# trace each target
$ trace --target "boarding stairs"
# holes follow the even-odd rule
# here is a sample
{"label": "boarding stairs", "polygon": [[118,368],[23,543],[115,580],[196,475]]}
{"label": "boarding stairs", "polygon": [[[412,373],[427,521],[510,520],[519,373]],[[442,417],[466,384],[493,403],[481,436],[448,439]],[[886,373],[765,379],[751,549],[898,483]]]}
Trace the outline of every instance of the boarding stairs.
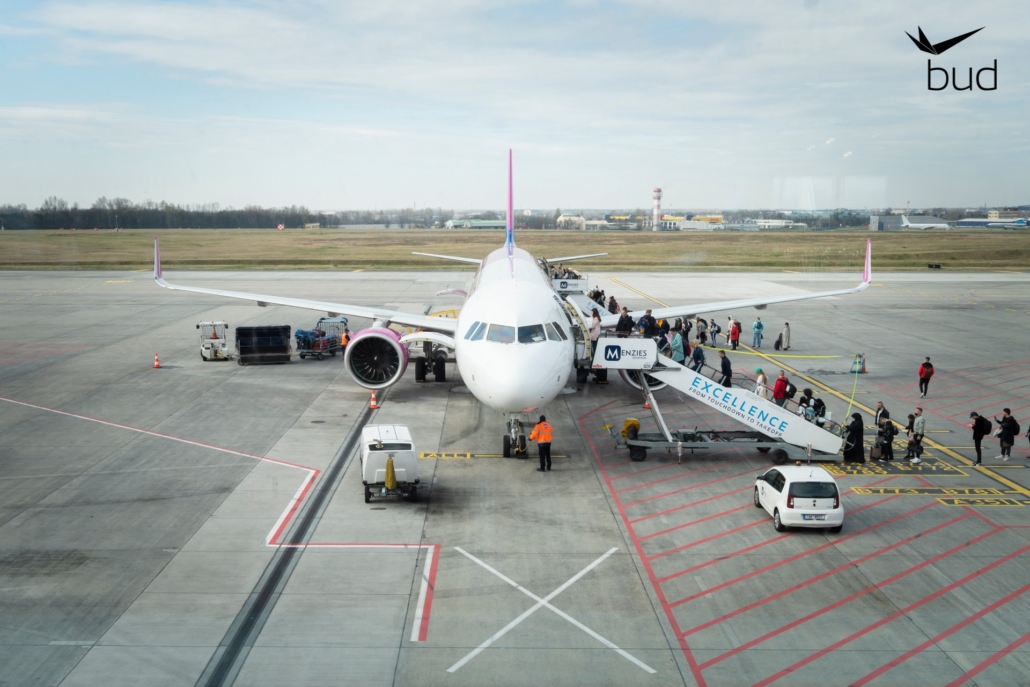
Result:
{"label": "boarding stairs", "polygon": [[809,421],[799,414],[797,402],[790,400],[783,407],[754,393],[756,382],[744,375],[743,387],[736,374],[732,380],[739,385],[728,388],[720,385],[721,372],[707,365],[696,371],[658,353],[655,339],[643,337],[619,337],[605,336],[600,339],[593,360],[593,369],[613,369],[634,375],[646,397],[661,431],[670,442],[673,436],[662,417],[651,387],[666,384],[756,431],[770,439],[802,448],[811,454],[834,456],[840,451],[843,441],[839,433],[840,427],[830,420],[821,425]]}

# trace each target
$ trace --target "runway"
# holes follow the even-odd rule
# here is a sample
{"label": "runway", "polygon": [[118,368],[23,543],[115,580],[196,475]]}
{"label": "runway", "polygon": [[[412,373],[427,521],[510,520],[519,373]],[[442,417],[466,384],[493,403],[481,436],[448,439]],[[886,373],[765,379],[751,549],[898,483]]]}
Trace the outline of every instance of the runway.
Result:
{"label": "runway", "polygon": [[[754,477],[769,465],[767,456],[740,448],[677,457],[653,452],[640,464],[614,448],[604,425],[633,417],[652,423],[637,394],[616,379],[608,386],[585,384],[542,410],[555,427],[555,470],[538,474],[534,460],[497,459],[504,418],[463,393],[453,364],[446,383],[415,384],[412,369],[372,410],[337,358],[264,367],[200,361],[196,321],[311,327],[320,314],[160,290],[145,272],[2,272],[0,279],[0,510],[0,683],[54,685],[503,685],[1030,684],[1030,484],[1026,439],[1018,440],[1010,463],[996,462],[997,440],[984,441],[987,469],[971,467],[970,410],[991,416],[1010,406],[1026,431],[1030,400],[1024,330],[1030,322],[1030,273],[876,274],[872,288],[856,296],[712,315],[721,324],[732,313],[749,329],[756,313],[769,325],[766,347],[728,353],[737,370],[785,368],[798,387],[814,386],[837,418],[846,414],[855,377],[848,373],[854,353],[866,353],[868,372],[858,378],[854,402],[861,413],[881,399],[897,421],[922,404],[929,419],[925,463],[834,467],[848,514],[843,533],[780,532],[750,503]],[[427,305],[457,306],[458,298],[432,294],[467,283],[472,273],[179,272],[182,283],[423,311]],[[590,274],[589,279],[630,307],[837,288],[857,282],[855,274]],[[363,500],[359,472],[351,462],[354,433],[367,422],[407,424],[423,453],[421,502]],[[672,425],[731,428],[729,419],[666,389],[657,396]],[[927,399],[917,398],[916,368],[927,354],[938,368]],[[792,323],[792,355],[833,357],[776,357],[770,343],[784,320]]]}

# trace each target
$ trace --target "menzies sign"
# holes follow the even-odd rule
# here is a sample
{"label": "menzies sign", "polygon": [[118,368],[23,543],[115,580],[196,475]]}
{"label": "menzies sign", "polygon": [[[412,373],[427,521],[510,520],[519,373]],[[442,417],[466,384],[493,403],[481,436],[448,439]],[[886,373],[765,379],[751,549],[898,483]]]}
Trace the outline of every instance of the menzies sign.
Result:
{"label": "menzies sign", "polygon": [[644,370],[651,369],[657,360],[657,344],[653,339],[647,338],[601,338],[598,342],[594,355],[592,367],[599,368]]}

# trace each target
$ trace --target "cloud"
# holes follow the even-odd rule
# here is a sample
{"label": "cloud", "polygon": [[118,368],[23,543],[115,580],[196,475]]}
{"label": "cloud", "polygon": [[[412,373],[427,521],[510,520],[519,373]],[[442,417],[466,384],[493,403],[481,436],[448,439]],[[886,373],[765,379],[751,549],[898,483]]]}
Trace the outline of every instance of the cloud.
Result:
{"label": "cloud", "polygon": [[852,151],[846,151],[842,156],[843,158],[847,158],[851,156],[852,155]]}
{"label": "cloud", "polygon": [[[638,202],[638,188],[666,187],[675,204],[769,203],[771,178],[786,175],[832,179],[842,158],[817,154],[796,157],[797,149],[815,150],[813,131],[835,130],[848,142],[864,141],[863,155],[848,166],[863,166],[863,175],[904,173],[916,188],[940,195],[942,187],[933,169],[968,176],[969,199],[981,200],[986,189],[1000,188],[1001,173],[944,164],[972,154],[986,169],[1008,169],[1007,188],[1027,188],[1027,168],[1012,163],[1030,153],[1030,134],[1023,125],[1027,90],[1015,87],[989,94],[991,99],[924,93],[925,67],[901,29],[912,20],[906,8],[882,1],[863,3],[860,9],[838,3],[779,5],[727,0],[702,6],[670,0],[527,4],[524,0],[227,2],[181,0],[62,0],[5,19],[0,31],[39,31],[34,58],[78,83],[119,83],[102,91],[125,99],[120,106],[94,102],[70,107],[83,113],[76,120],[57,102],[41,103],[32,89],[6,89],[4,106],[51,109],[37,119],[0,112],[0,139],[30,141],[40,151],[60,140],[78,140],[95,160],[111,146],[141,148],[174,140],[183,157],[207,158],[213,149],[224,155],[229,166],[266,142],[299,176],[333,174],[331,167],[305,165],[312,145],[324,155],[371,170],[367,176],[390,180],[390,168],[436,155],[441,185],[475,190],[495,151],[515,145],[517,160],[534,168],[526,205],[559,203],[588,206]],[[1030,4],[999,0],[987,9],[950,2],[938,7],[940,15],[1000,26],[989,40],[963,43],[964,54],[975,61],[991,50],[1003,69],[1014,69],[1021,61],[1021,32],[1012,27],[1030,20]],[[364,202],[406,204],[417,189],[386,182],[382,188],[361,186]],[[141,160],[141,174],[164,180],[168,171]],[[324,200],[296,198],[314,205],[338,205],[329,190]],[[705,159],[703,173],[682,160]]]}

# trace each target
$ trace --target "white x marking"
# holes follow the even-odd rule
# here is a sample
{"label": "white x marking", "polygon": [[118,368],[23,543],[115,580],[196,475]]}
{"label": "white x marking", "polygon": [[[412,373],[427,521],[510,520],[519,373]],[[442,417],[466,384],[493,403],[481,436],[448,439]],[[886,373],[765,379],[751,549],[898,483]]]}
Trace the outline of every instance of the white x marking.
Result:
{"label": "white x marking", "polygon": [[618,550],[618,548],[612,548],[548,595],[541,598],[479,559],[458,547],[454,547],[457,551],[537,602],[534,605],[488,639],[448,669],[447,672],[454,673],[479,654],[490,646],[523,621],[542,607],[546,607],[606,646],[649,673],[654,674],[655,670],[569,615],[549,603],[553,599]]}

